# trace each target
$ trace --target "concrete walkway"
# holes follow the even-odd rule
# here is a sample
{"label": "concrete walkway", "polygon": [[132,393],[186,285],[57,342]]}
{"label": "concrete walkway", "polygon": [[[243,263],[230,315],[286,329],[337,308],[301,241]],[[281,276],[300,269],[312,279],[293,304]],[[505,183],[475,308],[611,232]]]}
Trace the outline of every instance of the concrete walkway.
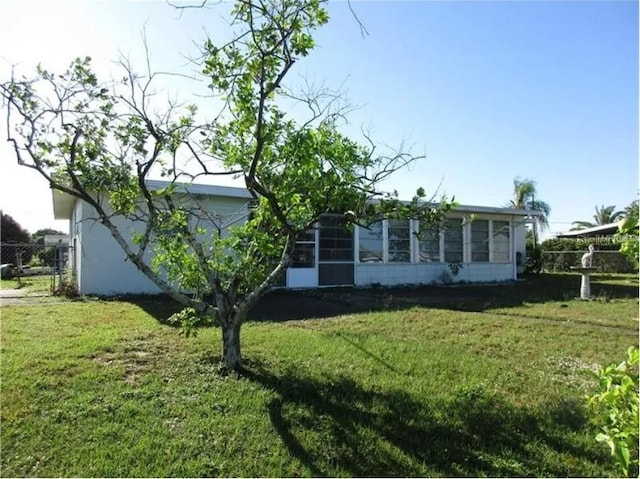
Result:
{"label": "concrete walkway", "polygon": [[31,292],[23,288],[18,289],[0,289],[0,307],[9,304],[13,304],[22,302],[31,298],[47,297],[49,293],[43,292]]}

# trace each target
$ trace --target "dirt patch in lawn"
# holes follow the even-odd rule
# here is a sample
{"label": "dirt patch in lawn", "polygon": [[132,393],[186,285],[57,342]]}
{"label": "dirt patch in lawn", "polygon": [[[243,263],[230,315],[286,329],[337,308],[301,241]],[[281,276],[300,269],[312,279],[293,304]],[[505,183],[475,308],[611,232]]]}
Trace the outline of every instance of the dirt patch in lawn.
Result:
{"label": "dirt patch in lawn", "polygon": [[124,368],[123,379],[127,384],[135,387],[146,371],[153,369],[154,364],[166,355],[166,348],[162,348],[149,337],[138,337],[126,340],[112,347],[108,347],[90,354],[88,357],[102,366],[114,366]]}

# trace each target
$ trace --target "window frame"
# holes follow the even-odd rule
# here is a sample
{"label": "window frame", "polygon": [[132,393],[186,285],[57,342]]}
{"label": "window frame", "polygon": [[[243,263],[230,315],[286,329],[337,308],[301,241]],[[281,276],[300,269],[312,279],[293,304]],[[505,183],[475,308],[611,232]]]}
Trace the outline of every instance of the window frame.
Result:
{"label": "window frame", "polygon": [[[493,220],[486,218],[477,218],[479,219],[474,219],[470,222],[469,231],[470,259],[471,263],[491,263],[491,224]],[[474,226],[477,227],[486,224],[486,229],[482,229],[474,231]],[[487,258],[485,259],[478,259],[478,255],[482,255],[481,258]],[[480,237],[477,236],[486,233],[486,236]]]}
{"label": "window frame", "polygon": [[[416,263],[422,264],[437,263],[441,263],[443,260],[442,255],[443,251],[443,247],[442,243],[443,239],[443,232],[442,228],[427,228],[426,225],[422,225],[418,220],[415,220],[416,228],[418,235],[414,235],[416,243]],[[433,257],[434,259],[429,260],[423,259],[423,250],[422,246],[426,242],[437,245],[437,249],[426,250],[432,253],[437,252]],[[428,234],[432,235],[432,239],[426,240],[421,236],[424,234]],[[423,226],[425,230],[423,233]]]}
{"label": "window frame", "polygon": [[[502,220],[495,220],[491,220],[491,235],[490,254],[492,263],[505,264],[511,263],[513,261],[512,256],[512,223],[510,219]],[[501,231],[506,231],[506,259],[496,259],[497,253],[505,253],[496,251],[496,237]],[[503,226],[496,228],[496,223],[503,223]]]}
{"label": "window frame", "polygon": [[[355,249],[354,233],[353,229],[347,230],[344,224],[340,224],[342,218],[335,216],[324,216],[320,218],[318,225],[318,263],[354,263]],[[339,259],[333,258],[323,257],[323,253],[329,251],[348,253],[343,255],[344,257]],[[323,242],[331,242],[333,246],[332,248],[323,247]],[[326,233],[330,230],[332,231],[332,235],[323,237],[323,232]],[[348,243],[350,248],[336,247],[339,245],[345,245]],[[339,234],[342,230],[346,233],[342,236]]]}
{"label": "window frame", "polygon": [[[390,219],[385,221],[387,234],[386,250],[388,263],[401,264],[408,264],[412,262],[412,228],[410,219],[402,220]],[[404,237],[392,239],[391,234],[392,230],[404,230],[406,225],[406,238]],[[406,242],[406,248],[394,249],[393,254],[391,248],[392,242]],[[397,254],[406,255],[406,260],[396,258]],[[394,255],[392,259],[392,254]]]}
{"label": "window frame", "polygon": [[[463,217],[459,217],[449,217],[445,218],[443,232],[442,250],[441,257],[445,263],[465,263],[465,221]],[[460,249],[450,250],[447,249],[447,242],[450,232],[452,229],[448,224],[453,221],[459,222],[459,229],[457,225],[454,229],[460,231]],[[451,258],[448,254],[459,254],[460,259],[459,260]]]}
{"label": "window frame", "polygon": [[[385,263],[385,242],[386,230],[384,226],[384,220],[381,220],[368,225],[368,227],[358,226],[357,257],[357,262],[363,264],[376,264]],[[373,256],[380,259],[368,260],[363,261],[362,254],[363,237],[362,232],[365,231],[367,235],[371,234],[374,227],[377,229],[379,224],[380,239],[368,237],[364,238],[364,243],[374,240],[380,244],[379,255]],[[373,254],[378,252],[378,250],[370,250]],[[354,243],[354,250],[356,245]]]}
{"label": "window frame", "polygon": [[[513,217],[504,218],[497,215],[483,215],[478,218],[473,215],[458,214],[445,217],[442,227],[436,232],[431,228],[427,228],[428,240],[420,238],[421,225],[418,219],[406,219],[408,238],[393,239],[394,228],[403,228],[405,220],[385,219],[371,224],[370,227],[377,229],[378,238],[368,234],[367,228],[358,226],[354,239],[354,262],[361,264],[424,264],[447,263],[510,264],[513,260]],[[397,259],[398,250],[390,249],[394,241],[408,241],[409,251],[403,251],[407,260]],[[377,248],[382,248],[381,255],[379,249],[373,252],[368,261],[362,261],[362,243],[372,245],[374,238]],[[422,246],[430,242],[430,259],[424,260]],[[484,254],[484,258],[478,261],[478,254]],[[479,231],[477,225],[487,225]],[[479,251],[477,245],[487,245]],[[497,239],[502,231],[501,240]],[[367,231],[363,236],[362,231]]]}

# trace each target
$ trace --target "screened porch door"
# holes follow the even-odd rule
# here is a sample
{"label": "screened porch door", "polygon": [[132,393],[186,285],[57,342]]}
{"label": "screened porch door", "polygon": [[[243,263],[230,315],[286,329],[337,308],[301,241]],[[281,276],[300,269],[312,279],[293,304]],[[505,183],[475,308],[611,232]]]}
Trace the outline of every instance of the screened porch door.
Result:
{"label": "screened porch door", "polygon": [[293,250],[291,264],[287,270],[287,278],[286,285],[290,288],[310,288],[318,286],[318,270],[316,258],[317,252],[316,229],[311,229],[299,237]]}

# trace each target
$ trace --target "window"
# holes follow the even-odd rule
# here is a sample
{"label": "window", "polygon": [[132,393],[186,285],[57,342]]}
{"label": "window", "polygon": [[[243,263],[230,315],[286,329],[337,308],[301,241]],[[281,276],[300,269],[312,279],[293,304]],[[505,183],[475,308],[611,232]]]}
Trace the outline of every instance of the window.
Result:
{"label": "window", "polygon": [[292,253],[291,266],[293,268],[313,268],[315,265],[315,231],[311,229],[300,235],[297,240]]}
{"label": "window", "polygon": [[411,242],[410,229],[410,224],[408,220],[388,220],[388,262],[410,262],[411,260],[410,246]]}
{"label": "window", "polygon": [[438,229],[426,229],[426,225],[424,231],[421,224],[419,240],[419,262],[440,262],[440,233]]}
{"label": "window", "polygon": [[359,227],[359,260],[364,263],[375,262],[383,262],[383,235],[382,222],[377,222],[365,227]]}
{"label": "window", "polygon": [[327,217],[320,220],[319,259],[321,262],[344,261],[353,261],[353,232],[346,228],[342,219]]}
{"label": "window", "polygon": [[496,262],[511,262],[510,247],[510,226],[509,221],[493,221],[493,239],[492,243],[493,261]]}
{"label": "window", "polygon": [[444,244],[444,260],[448,263],[459,263],[463,262],[463,236],[462,219],[458,218],[450,218],[445,221]]}
{"label": "window", "polygon": [[471,262],[489,262],[489,220],[473,220],[471,223]]}

